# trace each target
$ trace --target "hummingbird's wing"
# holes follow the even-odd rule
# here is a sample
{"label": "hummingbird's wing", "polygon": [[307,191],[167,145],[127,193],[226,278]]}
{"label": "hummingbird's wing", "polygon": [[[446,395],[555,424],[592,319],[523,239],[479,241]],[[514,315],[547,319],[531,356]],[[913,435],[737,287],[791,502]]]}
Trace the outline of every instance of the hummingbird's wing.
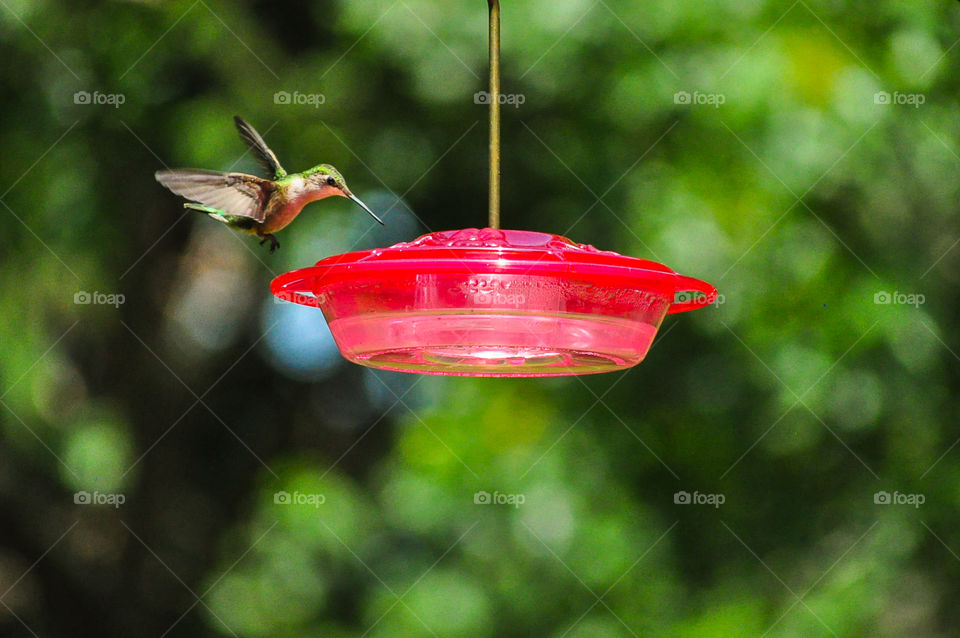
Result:
{"label": "hummingbird's wing", "polygon": [[272,175],[272,179],[276,180],[284,177],[288,174],[281,166],[274,152],[268,147],[263,139],[253,127],[238,116],[234,116],[234,122],[241,136],[255,155],[259,163]]}
{"label": "hummingbird's wing", "polygon": [[226,215],[253,219],[258,222],[263,222],[265,218],[267,201],[274,190],[273,182],[254,176],[241,173],[228,173],[195,169],[175,169],[156,172],[156,180],[176,194],[209,207],[222,211]]}

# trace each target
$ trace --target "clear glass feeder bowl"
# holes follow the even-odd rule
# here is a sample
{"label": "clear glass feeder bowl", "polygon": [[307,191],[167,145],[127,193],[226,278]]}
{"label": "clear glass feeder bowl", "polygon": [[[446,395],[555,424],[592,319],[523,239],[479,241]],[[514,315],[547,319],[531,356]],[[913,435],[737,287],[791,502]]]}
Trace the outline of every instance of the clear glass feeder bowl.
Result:
{"label": "clear glass feeder bowl", "polygon": [[289,272],[274,279],[270,287],[278,298],[321,308],[341,353],[350,361],[375,368],[418,373],[481,376],[545,376],[598,373],[628,368],[643,360],[665,315],[699,308],[715,301],[716,289],[708,283],[679,274],[661,264],[577,244],[561,236],[537,232],[487,229],[436,232],[387,248],[336,255],[319,261],[315,266]]}

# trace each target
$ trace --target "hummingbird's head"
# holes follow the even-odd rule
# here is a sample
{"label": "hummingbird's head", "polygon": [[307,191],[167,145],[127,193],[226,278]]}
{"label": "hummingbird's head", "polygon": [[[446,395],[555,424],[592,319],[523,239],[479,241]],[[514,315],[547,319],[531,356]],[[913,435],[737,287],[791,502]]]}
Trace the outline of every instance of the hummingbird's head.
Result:
{"label": "hummingbird's head", "polygon": [[360,206],[372,216],[380,223],[383,224],[379,217],[356,196],[349,190],[343,177],[336,168],[328,164],[322,164],[308,171],[308,176],[311,186],[319,190],[323,195],[323,197],[332,196],[342,196],[352,200]]}

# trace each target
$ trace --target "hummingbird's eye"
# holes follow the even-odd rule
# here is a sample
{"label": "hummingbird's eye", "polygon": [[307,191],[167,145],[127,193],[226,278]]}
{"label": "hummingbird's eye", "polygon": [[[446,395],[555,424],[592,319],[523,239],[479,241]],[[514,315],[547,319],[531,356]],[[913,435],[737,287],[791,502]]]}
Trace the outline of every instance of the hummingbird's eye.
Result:
{"label": "hummingbird's eye", "polygon": [[334,177],[330,176],[331,177],[327,177],[326,181],[327,185],[331,186],[335,186],[336,184],[336,180]]}

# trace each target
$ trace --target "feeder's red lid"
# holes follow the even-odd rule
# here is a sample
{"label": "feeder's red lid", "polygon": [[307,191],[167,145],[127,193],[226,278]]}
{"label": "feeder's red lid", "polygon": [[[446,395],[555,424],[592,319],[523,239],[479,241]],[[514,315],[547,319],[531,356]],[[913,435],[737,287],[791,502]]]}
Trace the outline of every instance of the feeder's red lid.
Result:
{"label": "feeder's red lid", "polygon": [[319,261],[313,266],[281,275],[272,282],[271,288],[276,295],[307,305],[317,305],[314,295],[318,288],[375,272],[384,278],[411,272],[458,272],[480,274],[544,275],[558,277],[574,275],[580,280],[603,286],[629,285],[640,286],[667,296],[672,300],[667,312],[672,314],[696,309],[713,303],[718,295],[716,289],[706,282],[679,274],[661,263],[627,256],[611,251],[601,251],[590,245],[576,243],[565,237],[542,232],[485,228],[434,232],[405,243],[399,243],[389,247],[335,255]]}

